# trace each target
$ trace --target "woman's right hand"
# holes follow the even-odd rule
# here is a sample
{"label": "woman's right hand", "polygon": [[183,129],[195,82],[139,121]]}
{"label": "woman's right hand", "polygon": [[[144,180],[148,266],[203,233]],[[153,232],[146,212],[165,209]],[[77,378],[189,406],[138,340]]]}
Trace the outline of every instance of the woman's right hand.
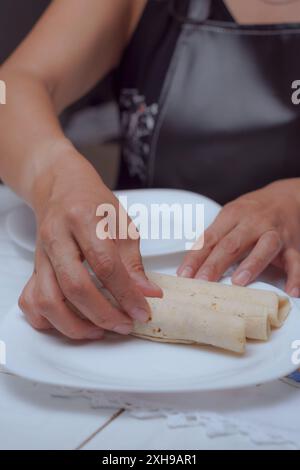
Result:
{"label": "woman's right hand", "polygon": [[[70,339],[101,339],[106,329],[125,335],[132,331],[133,321],[146,322],[151,315],[145,296],[162,296],[161,290],[147,279],[140,256],[138,239],[113,239],[100,240],[95,233],[99,220],[96,216],[97,207],[103,203],[113,205],[119,214],[119,202],[89,163],[75,152],[62,159],[56,169],[52,168],[50,174],[44,175],[38,183],[34,206],[38,229],[34,271],[19,299],[19,305],[32,326],[38,330],[55,329]],[[106,300],[93,283],[83,261],[87,261],[92,270],[104,286],[113,296],[120,308],[114,307]],[[76,314],[71,306],[81,313]],[[127,224],[131,222],[127,216]]]}
{"label": "woman's right hand", "polygon": [[[96,208],[102,203],[119,204],[88,162],[83,159],[65,137],[57,117],[66,108],[80,99],[110,72],[116,68],[143,12],[147,0],[56,0],[51,2],[49,7],[30,33],[9,59],[0,68],[1,79],[6,82],[10,97],[5,106],[0,106],[0,178],[32,206],[36,215],[38,233],[34,272],[20,298],[20,306],[33,326],[43,329],[54,328],[71,338],[97,338],[102,336],[104,328],[122,333],[129,333],[132,327],[132,319],[146,321],[150,314],[144,296],[161,295],[160,290],[150,285],[144,274],[137,240],[99,240],[96,236]],[[93,284],[82,260],[87,260],[89,265],[120,305],[119,309],[112,307],[101,295]],[[82,315],[77,315],[68,307],[71,303]]]}

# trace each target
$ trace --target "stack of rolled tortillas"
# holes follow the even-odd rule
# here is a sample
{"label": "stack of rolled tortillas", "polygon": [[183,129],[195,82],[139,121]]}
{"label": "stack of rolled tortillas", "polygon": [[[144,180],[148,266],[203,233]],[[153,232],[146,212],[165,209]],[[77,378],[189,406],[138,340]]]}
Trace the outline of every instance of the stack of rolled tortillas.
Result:
{"label": "stack of rolled tortillas", "polygon": [[265,341],[270,338],[271,327],[278,328],[282,326],[290,311],[290,303],[287,297],[280,297],[275,292],[222,284],[182,278],[155,273],[148,273],[149,278],[162,288],[164,295],[162,299],[147,298],[152,311],[151,320],[147,324],[135,323],[133,335],[150,340],[163,342],[193,344],[197,343],[209,345],[241,354],[245,352],[246,338]]}
{"label": "stack of rolled tortillas", "polygon": [[[270,291],[203,281],[150,272],[147,277],[163,289],[163,298],[147,298],[151,311],[151,319],[145,324],[135,321],[133,335],[144,339],[160,342],[209,345],[236,353],[241,354],[245,352],[247,338],[257,340],[266,341],[270,338],[271,328],[281,328],[290,311],[290,303],[288,297],[280,297],[277,293]],[[116,302],[110,293],[100,285],[98,281],[94,275],[92,279],[108,300],[115,304]]]}

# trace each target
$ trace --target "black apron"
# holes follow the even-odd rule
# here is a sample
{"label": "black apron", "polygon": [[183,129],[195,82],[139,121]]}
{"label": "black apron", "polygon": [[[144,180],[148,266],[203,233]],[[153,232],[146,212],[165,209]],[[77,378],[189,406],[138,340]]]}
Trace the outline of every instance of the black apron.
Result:
{"label": "black apron", "polygon": [[[286,25],[244,26],[236,24],[209,20],[210,0],[190,0],[189,19],[177,18],[182,24],[182,29],[161,93],[156,124],[151,140],[147,171],[147,187],[169,187],[199,192],[223,204],[245,193],[262,187],[273,181],[284,178],[300,177],[300,107],[292,103],[292,82],[300,78],[300,25]],[[170,13],[176,16],[176,0]]]}

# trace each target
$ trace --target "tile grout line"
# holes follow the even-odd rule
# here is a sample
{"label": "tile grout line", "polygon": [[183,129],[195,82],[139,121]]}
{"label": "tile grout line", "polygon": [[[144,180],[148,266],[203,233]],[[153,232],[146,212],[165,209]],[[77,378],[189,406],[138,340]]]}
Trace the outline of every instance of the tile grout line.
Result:
{"label": "tile grout line", "polygon": [[0,368],[0,377],[2,373],[2,375],[4,375],[13,377],[17,377],[15,374],[11,373]]}
{"label": "tile grout line", "polygon": [[103,430],[116,419],[122,414],[124,413],[125,409],[122,408],[113,414],[109,419],[109,420],[102,425],[93,433],[88,437],[80,444],[74,449],[77,450],[82,450],[83,448],[84,447],[95,438],[97,434],[101,432]]}

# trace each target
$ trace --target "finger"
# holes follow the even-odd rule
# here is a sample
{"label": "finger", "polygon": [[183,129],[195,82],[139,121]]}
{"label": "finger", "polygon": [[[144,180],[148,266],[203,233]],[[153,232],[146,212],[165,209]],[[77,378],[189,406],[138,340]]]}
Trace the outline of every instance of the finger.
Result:
{"label": "finger", "polygon": [[149,280],[145,272],[139,247],[139,242],[136,241],[126,240],[126,242],[118,243],[120,254],[121,259],[129,275],[136,285],[146,297],[162,297],[163,293],[161,289],[158,285],[153,282]]}
{"label": "finger", "polygon": [[117,204],[119,209],[119,216],[117,221],[118,229],[118,233],[124,236],[116,237],[114,241],[117,247],[120,258],[135,286],[147,297],[162,297],[163,293],[159,286],[158,286],[153,282],[149,280],[145,273],[140,252],[140,235],[138,229],[121,204],[117,200]]}
{"label": "finger", "polygon": [[209,281],[218,281],[221,277],[233,263],[240,259],[242,255],[251,248],[257,240],[257,236],[256,232],[245,225],[239,225],[222,239],[218,243],[207,258],[195,276],[196,278]]}
{"label": "finger", "polygon": [[34,296],[34,289],[36,276],[34,273],[24,288],[19,298],[18,304],[20,309],[23,313],[28,321],[34,329],[41,330],[41,331],[45,330],[49,330],[53,328],[50,322],[36,311],[35,307]]}
{"label": "finger", "polygon": [[254,280],[258,275],[262,273],[269,264],[277,257],[283,246],[282,241],[278,233],[274,230],[271,230],[264,233],[259,239],[257,243],[249,255],[240,265],[234,273],[232,277],[233,283],[238,285],[245,286]]}
{"label": "finger", "polygon": [[[223,209],[209,228],[204,232],[204,236],[196,242],[193,248],[187,254],[177,271],[178,276],[189,278],[194,277],[197,272],[220,240],[228,234],[235,226],[237,222],[235,214],[231,214],[230,211]],[[204,241],[204,245],[202,248],[202,239]]]}
{"label": "finger", "polygon": [[87,270],[82,263],[80,250],[70,234],[62,230],[55,236],[52,235],[51,230],[44,229],[42,236],[43,246],[52,264],[59,285],[64,295],[69,301],[84,316],[90,320],[93,324],[106,330],[111,330],[121,334],[127,335],[131,332],[133,327],[131,319],[124,313],[115,307],[107,300],[103,296],[92,281],[90,276]]}
{"label": "finger", "polygon": [[163,293],[160,287],[155,284],[154,282],[150,281],[145,273],[140,250],[140,234],[135,224],[120,205],[120,209],[122,214],[124,215],[119,217],[119,224],[126,224],[125,230],[121,230],[127,234],[126,239],[118,238],[115,241],[119,251],[120,257],[130,277],[145,296],[150,297],[162,297]]}
{"label": "finger", "polygon": [[118,253],[116,245],[114,241],[109,239],[105,240],[99,240],[96,235],[96,231],[91,226],[85,226],[81,224],[77,229],[74,235],[87,261],[98,278],[102,282],[104,286],[112,295],[116,300],[124,312],[134,319],[141,322],[147,322],[150,317],[150,308],[144,296],[137,287],[129,275]]}
{"label": "finger", "polygon": [[82,319],[66,305],[64,296],[58,285],[53,269],[47,256],[42,250],[38,250],[39,252],[36,259],[36,265],[37,273],[35,287],[35,300],[36,310],[52,324],[54,328],[68,338],[75,340],[79,340],[88,339],[93,340],[102,339],[104,335],[103,329],[96,326],[88,320]]}
{"label": "finger", "polygon": [[285,289],[288,294],[293,297],[300,297],[300,254],[297,250],[293,249],[288,249],[284,256],[285,260],[285,266],[287,274],[287,280]]}

